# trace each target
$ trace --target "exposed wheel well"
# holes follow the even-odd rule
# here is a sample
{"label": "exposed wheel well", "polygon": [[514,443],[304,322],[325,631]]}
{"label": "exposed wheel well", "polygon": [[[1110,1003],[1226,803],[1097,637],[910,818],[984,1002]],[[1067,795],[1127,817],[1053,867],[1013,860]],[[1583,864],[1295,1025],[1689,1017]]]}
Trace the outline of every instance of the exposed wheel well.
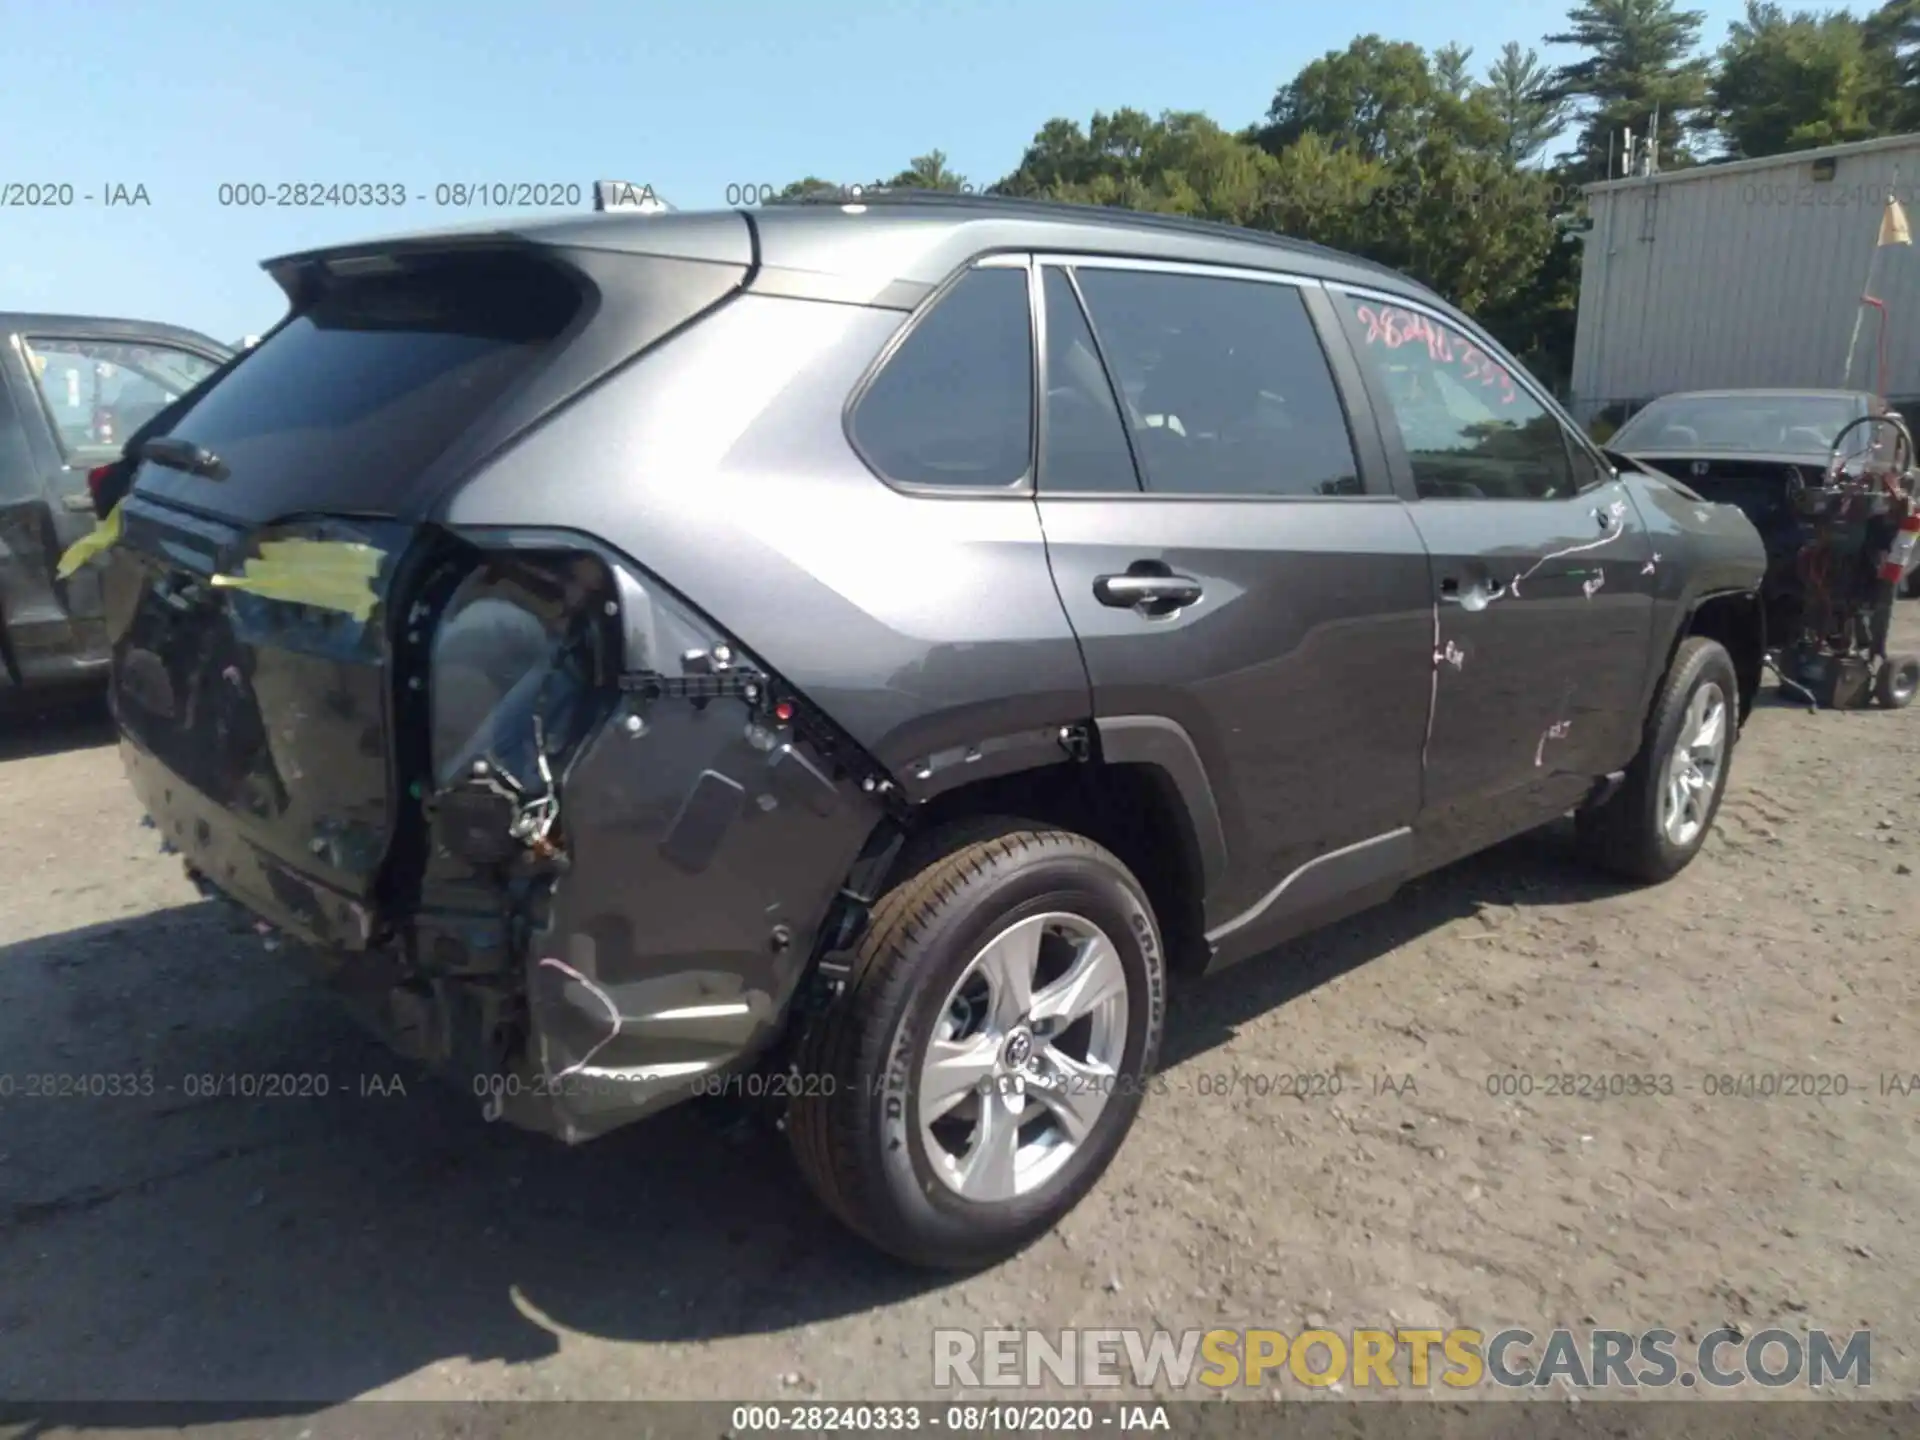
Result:
{"label": "exposed wheel well", "polygon": [[1698,635],[1715,640],[1727,650],[1732,660],[1740,692],[1739,714],[1743,723],[1750,712],[1762,678],[1766,641],[1764,614],[1759,596],[1751,594],[1731,594],[1711,597],[1701,602],[1692,613],[1682,634],[1675,639],[1675,650],[1685,636]]}
{"label": "exposed wheel well", "polygon": [[887,883],[930,859],[924,842],[940,832],[958,835],[969,818],[1016,817],[1081,833],[1112,851],[1140,879],[1159,922],[1169,962],[1177,968],[1201,968],[1207,957],[1203,911],[1204,882],[1199,847],[1190,821],[1173,781],[1156,765],[1094,761],[1065,763],[976,782],[939,795],[914,812],[906,843]]}

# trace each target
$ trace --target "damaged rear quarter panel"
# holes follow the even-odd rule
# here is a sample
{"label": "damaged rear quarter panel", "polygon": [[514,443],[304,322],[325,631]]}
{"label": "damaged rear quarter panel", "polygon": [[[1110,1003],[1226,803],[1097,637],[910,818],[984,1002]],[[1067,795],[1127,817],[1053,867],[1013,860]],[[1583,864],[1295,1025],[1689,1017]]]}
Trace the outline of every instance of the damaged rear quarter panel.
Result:
{"label": "damaged rear quarter panel", "polygon": [[738,698],[629,697],[574,761],[562,783],[561,813],[571,864],[554,884],[544,924],[530,937],[528,983],[537,1058],[565,1138],[581,1138],[645,1113],[685,1089],[693,1079],[756,1054],[777,1035],[828,909],[881,812],[850,775],[834,779],[824,758]]}

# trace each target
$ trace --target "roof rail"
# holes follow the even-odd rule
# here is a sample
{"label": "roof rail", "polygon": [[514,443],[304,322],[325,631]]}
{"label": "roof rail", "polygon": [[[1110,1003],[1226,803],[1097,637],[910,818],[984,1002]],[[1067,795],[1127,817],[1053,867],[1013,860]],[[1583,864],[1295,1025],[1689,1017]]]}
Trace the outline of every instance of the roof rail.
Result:
{"label": "roof rail", "polygon": [[836,187],[832,190],[769,201],[766,205],[923,204],[1025,213],[1037,218],[1052,217],[1119,226],[1135,226],[1270,246],[1296,252],[1303,251],[1339,260],[1399,278],[1399,273],[1380,263],[1309,240],[1193,217],[1072,201],[1001,195],[989,192],[968,192],[886,187]]}

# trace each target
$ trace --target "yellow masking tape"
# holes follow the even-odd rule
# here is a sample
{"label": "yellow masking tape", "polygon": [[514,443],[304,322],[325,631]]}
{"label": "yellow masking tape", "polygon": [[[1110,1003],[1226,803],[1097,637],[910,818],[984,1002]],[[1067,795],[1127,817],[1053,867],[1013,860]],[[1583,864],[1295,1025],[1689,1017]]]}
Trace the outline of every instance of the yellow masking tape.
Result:
{"label": "yellow masking tape", "polygon": [[83,565],[109,548],[121,537],[122,529],[121,507],[117,502],[105,518],[97,521],[93,530],[73,543],[60,557],[55,572],[57,580],[66,580]]}
{"label": "yellow masking tape", "polygon": [[211,578],[214,586],[246,591],[262,597],[344,612],[362,621],[369,618],[378,600],[373,584],[385,552],[373,546],[358,542],[294,540],[262,542],[260,557],[248,560],[240,575],[216,575]]}

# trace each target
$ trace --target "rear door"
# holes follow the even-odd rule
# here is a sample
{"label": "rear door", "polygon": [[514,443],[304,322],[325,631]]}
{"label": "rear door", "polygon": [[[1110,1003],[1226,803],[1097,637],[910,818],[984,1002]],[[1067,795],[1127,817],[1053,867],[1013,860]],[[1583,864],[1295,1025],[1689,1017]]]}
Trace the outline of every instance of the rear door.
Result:
{"label": "rear door", "polygon": [[0,397],[0,431],[15,426],[15,439],[0,445],[12,458],[0,463],[0,544],[5,548],[7,571],[0,587],[12,660],[26,683],[79,677],[104,665],[107,656],[98,573],[88,568],[61,582],[54,577],[59,554],[94,526],[87,472],[116,458],[132,430],[217,367],[222,357],[122,322],[64,321],[55,326],[12,331],[0,363],[5,369],[7,397]]}
{"label": "rear door", "polygon": [[1045,257],[1035,269],[1046,376],[1038,499],[1057,586],[1084,649],[1100,720],[1145,716],[1177,725],[1191,742],[1218,801],[1227,854],[1223,879],[1207,896],[1207,934],[1226,959],[1250,953],[1398,884],[1420,795],[1420,751],[1433,675],[1427,563],[1419,537],[1387,481],[1377,438],[1363,407],[1347,408],[1359,390],[1350,355],[1326,350],[1323,335],[1337,323],[1315,279],[1098,257]]}
{"label": "rear door", "polygon": [[1437,683],[1425,764],[1421,862],[1439,864],[1559,814],[1586,794],[1595,778],[1626,766],[1639,745],[1642,695],[1652,633],[1657,559],[1626,489],[1492,342],[1402,298],[1343,289],[1335,299],[1373,394],[1397,479],[1432,559]]}

